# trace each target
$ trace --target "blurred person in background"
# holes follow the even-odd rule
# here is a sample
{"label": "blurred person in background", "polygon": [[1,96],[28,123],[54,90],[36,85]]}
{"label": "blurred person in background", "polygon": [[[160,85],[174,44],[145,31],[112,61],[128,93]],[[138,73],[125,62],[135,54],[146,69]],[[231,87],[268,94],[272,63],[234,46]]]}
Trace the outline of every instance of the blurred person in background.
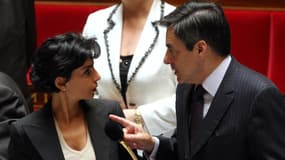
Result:
{"label": "blurred person in background", "polygon": [[26,78],[26,74],[30,65],[31,58],[34,53],[36,46],[36,40],[35,17],[34,0],[0,0],[0,72],[3,72],[7,74],[16,82],[24,96],[29,106],[29,110],[32,111],[32,105],[31,98],[30,89],[27,84]]}
{"label": "blurred person in background", "polygon": [[23,95],[15,81],[10,77],[6,74],[2,72],[0,72],[0,160],[6,160],[8,157],[8,146],[10,139],[9,125],[16,120],[23,117],[29,113],[29,107]]}
{"label": "blurred person in background", "polygon": [[101,75],[101,79],[98,83],[98,94],[99,98],[115,100],[119,102],[124,110],[125,116],[129,119],[141,125],[152,135],[170,135],[176,126],[175,107],[175,100],[176,78],[169,66],[163,64],[163,58],[166,50],[165,43],[166,28],[160,26],[155,23],[168,13],[175,9],[175,7],[161,0],[122,0],[119,3],[102,10],[97,11],[89,15],[83,31],[83,36],[88,37],[96,37],[101,47],[102,54],[94,63],[95,67]]}

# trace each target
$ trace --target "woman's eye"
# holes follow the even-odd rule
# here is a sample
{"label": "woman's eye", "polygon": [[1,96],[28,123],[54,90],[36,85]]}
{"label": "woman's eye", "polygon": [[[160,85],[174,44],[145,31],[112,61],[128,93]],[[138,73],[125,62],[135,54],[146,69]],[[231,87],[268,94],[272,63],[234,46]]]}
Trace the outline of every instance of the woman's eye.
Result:
{"label": "woman's eye", "polygon": [[90,75],[91,73],[91,69],[87,69],[84,73],[86,75]]}

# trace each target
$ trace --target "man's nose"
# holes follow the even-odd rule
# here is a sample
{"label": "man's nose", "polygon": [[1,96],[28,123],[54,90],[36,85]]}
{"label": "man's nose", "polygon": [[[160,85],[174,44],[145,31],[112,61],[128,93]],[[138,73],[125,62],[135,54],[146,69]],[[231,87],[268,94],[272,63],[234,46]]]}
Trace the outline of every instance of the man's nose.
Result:
{"label": "man's nose", "polygon": [[171,56],[167,51],[164,57],[164,63],[167,64],[171,64],[171,63],[172,59],[171,61],[172,57]]}

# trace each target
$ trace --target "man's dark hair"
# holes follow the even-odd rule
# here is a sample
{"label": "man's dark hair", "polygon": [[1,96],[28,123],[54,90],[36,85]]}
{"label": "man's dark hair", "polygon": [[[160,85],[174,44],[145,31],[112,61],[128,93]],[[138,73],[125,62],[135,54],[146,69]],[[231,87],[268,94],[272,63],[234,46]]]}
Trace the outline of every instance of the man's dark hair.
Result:
{"label": "man's dark hair", "polygon": [[91,59],[99,57],[100,53],[100,48],[97,42],[93,39],[86,39],[79,34],[75,33],[65,33],[48,39],[40,46],[32,60],[32,67],[31,78],[34,89],[39,92],[45,92],[49,93],[54,92],[58,92],[59,90],[54,84],[54,80],[59,76],[66,78],[67,82],[70,78],[73,70],[83,65],[85,61],[89,58]]}
{"label": "man's dark hair", "polygon": [[230,30],[229,25],[222,9],[218,4],[207,2],[195,2],[189,1],[178,7],[171,13],[163,18],[159,23],[164,26],[169,27],[173,27],[175,34],[185,45],[188,50],[193,50],[194,44],[200,40],[206,41],[211,47],[215,51],[220,55],[223,56],[230,54]]}

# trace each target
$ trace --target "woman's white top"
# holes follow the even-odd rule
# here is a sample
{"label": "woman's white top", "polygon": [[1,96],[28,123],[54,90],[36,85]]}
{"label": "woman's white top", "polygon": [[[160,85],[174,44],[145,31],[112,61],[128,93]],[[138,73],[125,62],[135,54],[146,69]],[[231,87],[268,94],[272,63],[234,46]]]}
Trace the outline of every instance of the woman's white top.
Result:
{"label": "woman's white top", "polygon": [[72,149],[65,141],[61,131],[56,121],[57,120],[54,120],[55,122],[56,129],[60,144],[61,148],[62,149],[65,160],[96,160],[95,154],[91,141],[90,136],[88,130],[87,131],[87,142],[83,149],[79,151],[77,150]]}

